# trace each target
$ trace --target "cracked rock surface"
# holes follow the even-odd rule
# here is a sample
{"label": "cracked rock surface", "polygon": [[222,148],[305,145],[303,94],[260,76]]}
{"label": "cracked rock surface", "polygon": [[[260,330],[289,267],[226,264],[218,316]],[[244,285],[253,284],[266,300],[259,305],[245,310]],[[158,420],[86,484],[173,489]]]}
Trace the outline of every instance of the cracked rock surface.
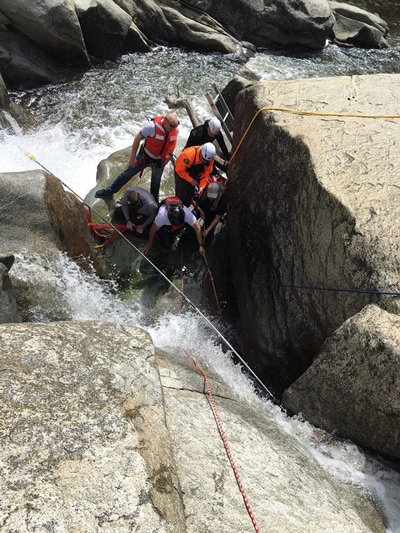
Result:
{"label": "cracked rock surface", "polygon": [[[37,324],[6,324],[0,326],[0,400],[2,407],[0,426],[1,449],[0,454],[0,530],[5,533],[35,531],[72,532],[197,532],[216,531],[220,533],[247,532],[253,527],[222,443],[198,370],[181,350],[156,355],[149,335],[142,329],[103,322],[62,322]],[[382,517],[372,500],[328,475],[311,455],[310,451],[282,429],[278,408],[238,397],[203,361],[198,361],[207,373],[224,431],[260,530],[287,533],[321,533],[385,533]]]}

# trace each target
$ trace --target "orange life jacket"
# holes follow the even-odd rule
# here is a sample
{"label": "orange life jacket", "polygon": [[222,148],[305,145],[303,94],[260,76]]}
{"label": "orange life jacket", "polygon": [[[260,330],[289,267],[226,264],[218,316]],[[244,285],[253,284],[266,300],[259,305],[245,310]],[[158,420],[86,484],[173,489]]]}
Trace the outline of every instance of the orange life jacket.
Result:
{"label": "orange life jacket", "polygon": [[168,154],[172,154],[175,148],[177,140],[178,132],[177,128],[173,129],[170,133],[167,133],[162,126],[162,122],[165,117],[163,115],[150,119],[154,121],[155,127],[155,135],[152,137],[146,137],[144,145],[145,154],[153,159],[164,159]]}

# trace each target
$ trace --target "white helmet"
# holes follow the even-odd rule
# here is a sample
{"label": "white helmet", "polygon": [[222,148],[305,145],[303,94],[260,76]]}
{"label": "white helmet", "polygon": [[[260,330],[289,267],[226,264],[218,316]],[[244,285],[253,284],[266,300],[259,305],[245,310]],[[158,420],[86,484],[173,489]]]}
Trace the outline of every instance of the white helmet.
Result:
{"label": "white helmet", "polygon": [[216,136],[220,131],[221,127],[221,123],[219,119],[215,117],[208,121],[208,127],[213,135]]}
{"label": "white helmet", "polygon": [[203,158],[205,161],[209,161],[213,159],[215,155],[216,151],[215,146],[211,143],[209,142],[202,145],[201,146],[201,154]]}

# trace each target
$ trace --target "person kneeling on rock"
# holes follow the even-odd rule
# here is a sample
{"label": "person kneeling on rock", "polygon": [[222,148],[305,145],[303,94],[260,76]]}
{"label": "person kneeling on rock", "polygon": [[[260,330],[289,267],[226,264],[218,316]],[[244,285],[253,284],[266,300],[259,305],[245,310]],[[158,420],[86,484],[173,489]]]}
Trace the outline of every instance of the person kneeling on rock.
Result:
{"label": "person kneeling on rock", "polygon": [[158,205],[151,193],[145,189],[140,187],[129,187],[126,190],[121,202],[121,206],[117,207],[114,212],[114,218],[126,221],[126,225],[129,230],[138,234],[147,236],[149,231],[150,226],[156,217],[158,210]]}
{"label": "person kneeling on rock", "polygon": [[173,244],[174,236],[187,225],[192,228],[195,232],[199,246],[199,252],[204,258],[205,252],[203,245],[203,240],[201,227],[198,221],[188,208],[184,206],[179,198],[175,196],[167,198],[162,202],[157,215],[150,229],[149,240],[147,244],[142,247],[142,252],[146,254],[152,249],[156,233],[163,247],[170,248]]}

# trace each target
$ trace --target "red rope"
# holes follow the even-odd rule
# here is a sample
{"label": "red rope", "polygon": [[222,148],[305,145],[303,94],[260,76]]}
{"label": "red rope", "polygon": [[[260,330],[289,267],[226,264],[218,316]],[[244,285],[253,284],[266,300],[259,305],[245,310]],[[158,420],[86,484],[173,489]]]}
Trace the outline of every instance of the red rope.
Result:
{"label": "red rope", "polygon": [[191,359],[194,364],[202,374],[205,381],[210,399],[210,401],[214,416],[217,423],[219,432],[223,441],[225,449],[236,478],[237,483],[241,492],[242,496],[246,506],[247,511],[252,521],[255,531],[258,533],[260,532],[246,494],[243,487],[235,464],[224,432],[222,426],[214,401],[209,383],[207,376],[202,369],[195,360],[189,353],[186,349],[183,349],[184,353]]}
{"label": "red rope", "polygon": [[210,268],[208,264],[206,256],[204,256],[204,260],[206,264],[208,270],[207,274],[209,275],[211,282],[217,307],[220,318],[224,325],[226,325],[225,321],[223,317],[222,311],[217,293],[212,273]]}
{"label": "red rope", "polygon": [[[107,244],[113,240],[119,235],[109,224],[105,223],[92,223],[89,210],[86,206],[84,206],[86,214],[88,221],[88,226],[90,227],[94,234],[101,238],[107,239],[103,246]],[[119,231],[123,233],[128,230],[126,224],[114,224],[114,227],[118,229]],[[102,233],[97,230],[103,230],[110,233],[108,235]]]}

